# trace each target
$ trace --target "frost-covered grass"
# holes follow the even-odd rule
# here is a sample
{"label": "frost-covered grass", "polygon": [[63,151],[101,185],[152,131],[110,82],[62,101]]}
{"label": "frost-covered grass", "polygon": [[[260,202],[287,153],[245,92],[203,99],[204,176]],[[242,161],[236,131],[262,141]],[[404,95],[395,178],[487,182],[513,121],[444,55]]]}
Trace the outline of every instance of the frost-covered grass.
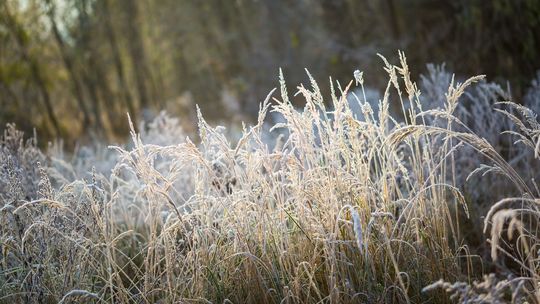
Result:
{"label": "frost-covered grass", "polygon": [[[14,302],[179,303],[191,302],[240,303],[326,303],[447,302],[451,301],[470,302],[540,301],[539,282],[538,197],[540,127],[535,113],[540,107],[539,77],[521,105],[511,102],[509,92],[477,76],[459,83],[442,67],[430,66],[418,87],[411,79],[404,55],[400,54],[399,66],[383,61],[390,80],[380,100],[368,100],[363,75],[355,72],[356,79],[345,85],[332,82],[332,99],[325,102],[315,81],[296,90],[306,101],[303,111],[293,108],[285,81],[280,74],[280,97],[271,102],[273,91],[261,105],[257,125],[244,127],[239,139],[231,143],[223,127],[211,127],[199,113],[199,139],[195,143],[181,130],[178,120],[161,113],[151,124],[138,126],[139,134],[130,121],[132,143],[128,146],[81,148],[70,159],[55,145],[43,152],[36,148],[35,137],[25,142],[13,126],[6,127],[0,146],[0,302]],[[266,117],[270,113],[282,117],[271,132]]]}

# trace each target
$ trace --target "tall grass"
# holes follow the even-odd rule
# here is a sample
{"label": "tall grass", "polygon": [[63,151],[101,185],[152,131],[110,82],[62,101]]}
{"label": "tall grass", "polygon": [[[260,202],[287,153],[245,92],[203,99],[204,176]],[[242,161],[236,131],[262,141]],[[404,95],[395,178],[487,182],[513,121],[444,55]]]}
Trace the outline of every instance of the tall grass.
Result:
{"label": "tall grass", "polygon": [[[0,161],[3,165],[0,177],[0,301],[35,302],[182,303],[186,302],[249,303],[301,303],[470,302],[539,301],[538,234],[539,194],[536,179],[540,149],[540,125],[533,110],[509,101],[509,93],[479,76],[458,83],[444,68],[431,66],[421,82],[423,96],[413,81],[404,55],[399,53],[399,65],[392,65],[381,55],[389,81],[376,110],[371,106],[378,101],[366,100],[363,73],[355,72],[355,80],[343,86],[331,80],[331,99],[325,102],[318,85],[309,74],[309,88],[301,84],[296,90],[307,102],[300,112],[292,106],[284,77],[280,74],[280,97],[272,99],[272,91],[261,105],[256,125],[244,127],[239,139],[231,143],[223,127],[211,127],[198,111],[199,142],[195,144],[181,129],[177,120],[161,113],[150,125],[140,125],[138,134],[130,118],[132,144],[128,147],[111,146],[107,154],[101,148],[79,150],[71,161],[54,145],[45,154],[36,148],[35,137],[24,143],[22,134],[9,125],[1,141]],[[265,119],[269,111],[283,116],[283,122],[272,126],[283,134],[269,143]],[[528,98],[529,107],[539,105],[534,86]],[[360,113],[352,112],[350,101],[356,102]]]}

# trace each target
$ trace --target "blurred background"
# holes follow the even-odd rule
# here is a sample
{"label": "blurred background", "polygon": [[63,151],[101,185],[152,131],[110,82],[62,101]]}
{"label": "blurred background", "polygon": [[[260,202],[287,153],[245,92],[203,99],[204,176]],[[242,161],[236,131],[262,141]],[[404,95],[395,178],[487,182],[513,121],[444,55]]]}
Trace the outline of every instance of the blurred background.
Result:
{"label": "blurred background", "polygon": [[304,68],[308,69],[323,88],[328,88],[328,76],[347,84],[356,68],[362,70],[368,86],[379,89],[385,87],[387,76],[376,53],[380,53],[396,63],[397,49],[405,50],[414,78],[426,71],[426,63],[445,63],[448,69],[462,76],[487,74],[489,80],[509,84],[518,102],[540,65],[540,0],[458,0],[454,1],[420,0],[228,0],[184,1],[178,0],[0,0],[0,125],[12,122],[30,134],[35,127],[42,142],[62,136],[69,144],[79,140],[99,138],[110,140],[124,138],[128,130],[126,112],[139,119],[151,116],[163,109],[188,121],[194,121],[195,103],[200,106],[205,117],[210,121],[225,122],[254,119],[260,103],[272,88],[278,86],[278,69],[282,67],[290,90],[307,79]]}

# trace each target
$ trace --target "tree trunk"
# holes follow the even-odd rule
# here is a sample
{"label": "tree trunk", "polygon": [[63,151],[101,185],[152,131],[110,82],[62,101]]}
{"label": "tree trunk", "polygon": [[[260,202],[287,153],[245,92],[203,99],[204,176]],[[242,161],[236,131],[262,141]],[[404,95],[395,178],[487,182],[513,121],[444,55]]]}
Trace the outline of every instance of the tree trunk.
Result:
{"label": "tree trunk", "polygon": [[27,42],[25,38],[26,35],[23,28],[19,25],[15,19],[15,17],[10,14],[7,3],[4,3],[4,10],[6,14],[8,26],[14,35],[21,52],[21,55],[28,64],[30,66],[32,77],[39,89],[46,112],[49,119],[53,126],[56,136],[61,136],[61,130],[52,106],[50,96],[46,86],[44,78],[37,62],[30,54],[27,48]]}
{"label": "tree trunk", "polygon": [[114,30],[111,19],[110,10],[110,5],[109,0],[103,0],[103,8],[104,22],[106,29],[107,36],[112,52],[114,64],[120,87],[122,93],[123,99],[127,107],[129,112],[133,117],[136,115],[135,108],[133,101],[126,79],[119,49],[116,36]]}
{"label": "tree trunk", "polygon": [[135,78],[139,95],[140,103],[142,108],[146,108],[149,106],[152,95],[148,86],[148,82],[152,83],[152,77],[149,69],[147,63],[146,55],[141,33],[140,28],[142,24],[139,11],[139,2],[130,0],[125,0],[125,4],[128,20],[129,20],[127,34],[129,50],[134,70]]}
{"label": "tree trunk", "polygon": [[90,116],[84,100],[83,91],[76,74],[74,68],[73,62],[71,57],[68,53],[64,42],[59,31],[55,18],[55,9],[54,4],[52,4],[50,0],[46,0],[48,5],[49,5],[48,16],[51,23],[52,30],[56,41],[59,47],[62,59],[67,70],[70,76],[73,87],[73,92],[77,101],[79,108],[83,115],[83,128],[86,129],[90,124]]}

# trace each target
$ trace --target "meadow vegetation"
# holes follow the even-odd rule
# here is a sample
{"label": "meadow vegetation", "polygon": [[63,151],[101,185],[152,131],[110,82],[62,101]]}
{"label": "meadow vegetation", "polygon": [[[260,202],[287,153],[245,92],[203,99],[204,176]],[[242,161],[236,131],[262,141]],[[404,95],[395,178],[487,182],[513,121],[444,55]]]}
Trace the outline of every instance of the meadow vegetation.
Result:
{"label": "meadow vegetation", "polygon": [[[535,114],[540,110],[540,74],[522,100],[513,102],[510,91],[478,75],[460,82],[442,66],[430,66],[418,83],[412,80],[405,56],[400,52],[397,65],[380,56],[389,80],[380,100],[367,100],[363,73],[357,70],[352,81],[343,85],[330,79],[331,96],[327,99],[309,73],[310,84],[298,86],[293,92],[306,100],[303,110],[293,107],[284,77],[280,72],[280,86],[261,103],[256,125],[243,125],[240,135],[230,135],[226,129],[209,125],[198,110],[198,138],[188,136],[177,119],[162,112],[151,123],[134,125],[130,118],[125,120],[131,131],[130,145],[82,147],[69,156],[58,143],[39,150],[36,135],[26,137],[12,125],[6,125],[0,148],[0,302],[49,303],[93,302],[98,303],[419,303],[467,303],[540,302],[539,192],[540,125]],[[270,125],[267,115],[280,115],[280,122]]]}

